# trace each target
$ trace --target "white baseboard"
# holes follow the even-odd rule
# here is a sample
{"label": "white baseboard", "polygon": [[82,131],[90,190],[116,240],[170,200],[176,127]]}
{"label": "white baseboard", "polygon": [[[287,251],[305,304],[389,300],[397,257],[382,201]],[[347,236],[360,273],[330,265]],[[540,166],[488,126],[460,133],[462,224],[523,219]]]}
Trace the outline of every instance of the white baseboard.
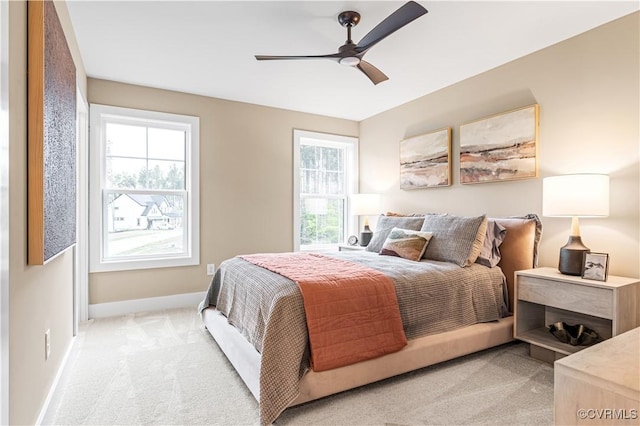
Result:
{"label": "white baseboard", "polygon": [[142,312],[193,306],[195,310],[199,303],[204,299],[206,292],[187,293],[174,295],[149,298],[136,299],[123,301],[94,304],[89,304],[88,314],[90,319],[95,318],[100,318],[124,315],[132,313]]}
{"label": "white baseboard", "polygon": [[70,342],[53,381],[46,398],[44,401],[37,419],[34,425],[41,425],[48,410],[52,400],[54,393],[56,390],[71,353],[76,341],[76,336],[73,336],[71,342]]}

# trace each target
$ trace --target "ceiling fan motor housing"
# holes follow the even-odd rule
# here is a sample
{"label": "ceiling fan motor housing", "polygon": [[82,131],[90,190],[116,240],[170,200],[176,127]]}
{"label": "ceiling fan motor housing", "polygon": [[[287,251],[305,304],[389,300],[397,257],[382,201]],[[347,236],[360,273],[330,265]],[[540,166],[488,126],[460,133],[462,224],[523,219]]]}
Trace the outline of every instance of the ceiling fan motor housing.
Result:
{"label": "ceiling fan motor housing", "polygon": [[359,23],[361,15],[357,12],[353,11],[345,11],[340,13],[338,17],[338,21],[342,26],[347,28],[355,26]]}

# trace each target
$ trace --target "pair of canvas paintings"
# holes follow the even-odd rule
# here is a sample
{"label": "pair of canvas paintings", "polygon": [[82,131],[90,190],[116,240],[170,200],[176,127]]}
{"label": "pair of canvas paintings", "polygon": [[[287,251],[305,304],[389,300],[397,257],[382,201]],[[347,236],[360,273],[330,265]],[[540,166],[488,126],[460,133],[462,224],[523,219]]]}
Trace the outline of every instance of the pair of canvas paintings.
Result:
{"label": "pair of canvas paintings", "polygon": [[[460,183],[465,184],[511,180],[537,177],[537,149],[539,108],[536,104],[530,106],[485,118],[461,125],[459,134],[460,146]],[[451,127],[438,130],[406,139],[400,142],[400,188],[405,189],[413,189],[446,186],[451,185]]]}

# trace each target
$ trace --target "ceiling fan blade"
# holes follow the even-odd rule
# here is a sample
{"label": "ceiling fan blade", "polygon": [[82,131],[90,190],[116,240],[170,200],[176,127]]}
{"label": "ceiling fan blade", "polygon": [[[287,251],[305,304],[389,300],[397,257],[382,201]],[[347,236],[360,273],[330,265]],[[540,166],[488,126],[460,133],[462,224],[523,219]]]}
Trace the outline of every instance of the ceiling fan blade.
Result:
{"label": "ceiling fan blade", "polygon": [[374,85],[382,82],[388,80],[387,76],[373,65],[365,61],[361,60],[357,67],[361,71],[372,81]]}
{"label": "ceiling fan blade", "polygon": [[409,1],[381,22],[359,41],[355,49],[359,53],[363,53],[388,36],[409,23],[428,12],[423,6],[413,1]]}
{"label": "ceiling fan blade", "polygon": [[255,55],[256,60],[295,60],[318,59],[338,59],[341,57],[337,54],[329,54],[327,55],[320,55],[298,56],[281,56],[259,55]]}

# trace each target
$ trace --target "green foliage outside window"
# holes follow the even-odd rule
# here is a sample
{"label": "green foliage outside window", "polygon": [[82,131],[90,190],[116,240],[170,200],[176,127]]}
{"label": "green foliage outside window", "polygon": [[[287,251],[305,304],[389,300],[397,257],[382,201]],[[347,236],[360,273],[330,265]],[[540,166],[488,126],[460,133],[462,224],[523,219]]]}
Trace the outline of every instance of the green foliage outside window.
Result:
{"label": "green foliage outside window", "polygon": [[300,245],[336,244],[342,241],[345,227],[344,219],[345,197],[344,149],[311,145],[303,145],[300,149],[300,204]]}
{"label": "green foliage outside window", "polygon": [[107,180],[113,188],[126,189],[184,189],[184,168],[178,168],[176,164],[171,164],[167,173],[163,173],[162,169],[157,165],[150,169],[142,168],[137,172],[127,172],[112,174],[110,169],[108,169]]}
{"label": "green foliage outside window", "polygon": [[[309,198],[303,199],[301,201],[300,241],[301,245],[328,244],[336,244],[342,241],[344,225],[343,218],[343,207],[344,203],[342,199],[333,199],[326,202],[326,208],[324,212],[314,212],[307,208]],[[325,199],[318,200],[326,201]]]}

